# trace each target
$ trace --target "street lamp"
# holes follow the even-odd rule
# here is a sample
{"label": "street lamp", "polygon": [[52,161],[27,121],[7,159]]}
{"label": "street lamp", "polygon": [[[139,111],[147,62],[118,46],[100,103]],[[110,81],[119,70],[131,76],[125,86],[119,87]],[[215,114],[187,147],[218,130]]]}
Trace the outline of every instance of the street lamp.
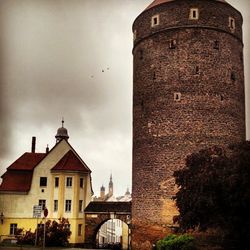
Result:
{"label": "street lamp", "polygon": [[4,215],[2,211],[0,215],[1,224],[5,223],[4,222]]}

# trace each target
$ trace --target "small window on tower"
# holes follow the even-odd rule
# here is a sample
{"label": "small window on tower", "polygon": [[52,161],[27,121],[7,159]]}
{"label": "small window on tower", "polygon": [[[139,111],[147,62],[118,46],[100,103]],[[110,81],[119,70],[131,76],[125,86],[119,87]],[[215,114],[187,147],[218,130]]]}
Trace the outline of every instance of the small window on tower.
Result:
{"label": "small window on tower", "polygon": [[240,59],[242,63],[243,61],[243,52],[240,52]]}
{"label": "small window on tower", "polygon": [[219,41],[217,40],[215,41],[214,42],[214,47],[212,48],[219,50]]}
{"label": "small window on tower", "polygon": [[232,33],[233,32],[235,31],[235,19],[231,17],[229,17],[229,27]]}
{"label": "small window on tower", "polygon": [[154,15],[153,17],[152,15],[151,23],[151,27],[155,27],[155,26],[159,25],[159,15]]}
{"label": "small window on tower", "polygon": [[143,60],[143,50],[141,48],[139,51],[139,56],[140,60]]}
{"label": "small window on tower", "polygon": [[153,80],[156,80],[156,73],[154,71],[153,76]]}
{"label": "small window on tower", "polygon": [[134,30],[133,35],[133,39],[136,40],[137,36],[137,32],[138,31]]}
{"label": "small window on tower", "polygon": [[236,80],[236,76],[235,72],[231,72],[231,80],[234,81]]}
{"label": "small window on tower", "polygon": [[176,40],[170,40],[169,47],[171,49],[175,49],[176,47],[176,42],[177,44]]}
{"label": "small window on tower", "polygon": [[174,95],[174,101],[181,101],[181,93],[177,92],[175,92]]}
{"label": "small window on tower", "polygon": [[199,66],[196,66],[195,69],[195,73],[197,76],[200,72],[200,70]]}
{"label": "small window on tower", "polygon": [[198,8],[191,8],[190,10],[189,19],[194,20],[198,20],[199,18],[199,12]]}

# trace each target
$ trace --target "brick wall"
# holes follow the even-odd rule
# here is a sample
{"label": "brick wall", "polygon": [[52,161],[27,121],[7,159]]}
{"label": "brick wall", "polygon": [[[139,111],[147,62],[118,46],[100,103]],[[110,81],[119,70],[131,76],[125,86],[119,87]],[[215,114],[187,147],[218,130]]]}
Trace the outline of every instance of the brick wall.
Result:
{"label": "brick wall", "polygon": [[[224,145],[245,140],[245,113],[242,26],[242,15],[228,4],[210,0],[178,0],[159,5],[144,12],[138,16],[133,25],[133,30],[136,34],[133,51],[134,59],[133,122],[133,201],[132,208],[133,224],[132,239],[133,249],[143,249],[139,247],[147,241],[151,243],[167,231],[166,226],[172,223],[172,218],[177,212],[171,198],[176,191],[172,175],[174,171],[182,167],[185,163],[185,157],[192,152],[214,145]],[[199,8],[199,20],[189,20],[190,8]],[[159,25],[151,28],[151,17],[159,14]],[[229,16],[235,19],[235,31],[229,28]],[[156,227],[160,230],[151,230],[150,227]],[[144,232],[142,237],[138,229]]]}

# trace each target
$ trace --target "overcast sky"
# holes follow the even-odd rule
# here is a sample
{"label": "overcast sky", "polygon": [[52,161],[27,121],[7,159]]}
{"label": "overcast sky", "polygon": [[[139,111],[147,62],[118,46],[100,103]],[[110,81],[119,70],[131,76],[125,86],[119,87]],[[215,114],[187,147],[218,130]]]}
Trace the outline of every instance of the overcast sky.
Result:
{"label": "overcast sky", "polygon": [[[44,152],[47,144],[52,148],[55,144],[55,135],[63,117],[70,137],[69,141],[92,171],[93,184],[95,195],[99,195],[99,189],[102,184],[107,188],[110,174],[112,173],[116,195],[124,194],[128,186],[131,190],[132,146],[132,47],[133,43],[132,24],[136,16],[142,12],[151,2],[151,0],[0,0],[0,7],[0,109],[0,131],[1,135],[0,154],[0,175],[15,160],[25,152],[30,151],[32,135],[37,137],[37,152]],[[246,25],[250,20],[250,0],[227,0],[240,11],[244,16],[245,70],[247,107],[249,107],[250,92],[249,81],[250,35]],[[248,139],[250,132],[248,127]]]}

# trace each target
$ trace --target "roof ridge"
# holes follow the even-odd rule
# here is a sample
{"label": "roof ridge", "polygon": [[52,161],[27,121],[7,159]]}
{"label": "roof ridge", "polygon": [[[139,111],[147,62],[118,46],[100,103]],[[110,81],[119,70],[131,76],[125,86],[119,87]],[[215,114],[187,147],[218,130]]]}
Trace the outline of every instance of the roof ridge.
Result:
{"label": "roof ridge", "polygon": [[[145,11],[152,8],[153,7],[158,6],[158,5],[170,2],[177,1],[175,0],[155,0],[143,11]],[[217,2],[227,3],[225,0],[213,0]]]}

